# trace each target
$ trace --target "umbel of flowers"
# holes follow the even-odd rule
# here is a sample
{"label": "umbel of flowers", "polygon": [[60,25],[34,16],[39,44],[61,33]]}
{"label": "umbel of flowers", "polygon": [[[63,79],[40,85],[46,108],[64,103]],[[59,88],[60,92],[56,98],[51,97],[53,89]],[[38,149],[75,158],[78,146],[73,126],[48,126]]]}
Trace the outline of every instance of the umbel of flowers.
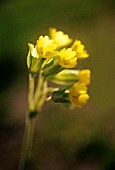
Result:
{"label": "umbel of flowers", "polygon": [[[41,35],[38,39],[35,45],[29,43],[28,46],[29,46],[29,50],[27,58],[27,65],[29,70],[30,78],[30,79],[34,78],[38,75],[39,76],[38,81],[38,85],[36,89],[35,93],[33,92],[31,100],[29,104],[29,113],[30,115],[35,114],[40,111],[45,101],[47,101],[51,99],[55,102],[60,102],[65,104],[69,106],[80,107],[81,107],[86,104],[88,99],[89,99],[89,95],[87,93],[87,87],[90,83],[90,70],[88,69],[80,70],[76,70],[79,60],[88,58],[89,55],[85,49],[85,47],[81,42],[80,40],[76,39],[73,41],[68,35],[63,33],[62,31],[58,31],[54,28],[50,28],[49,31],[49,36],[46,35],[44,36]],[[48,80],[53,82],[59,85],[59,88],[48,87],[47,82]],[[47,95],[49,95],[50,94],[49,98]]]}
{"label": "umbel of flowers", "polygon": [[[26,116],[26,125],[25,129],[24,142],[22,146],[22,150],[21,159],[19,167],[19,170],[27,170],[28,168],[31,151],[32,140],[35,121],[36,116],[41,110],[45,102],[52,100],[57,103],[62,103],[69,107],[77,107],[82,108],[86,104],[89,99],[88,90],[88,86],[90,83],[90,70],[88,69],[80,70],[76,70],[78,63],[79,65],[79,60],[88,58],[88,54],[80,40],[76,39],[74,40],[67,35],[62,32],[63,31],[58,31],[54,28],[49,28],[49,36],[47,35],[38,37],[35,45],[28,43],[29,50],[27,57],[27,65],[29,73],[29,79],[28,102],[28,110]],[[51,87],[48,86],[48,81],[53,82]]]}

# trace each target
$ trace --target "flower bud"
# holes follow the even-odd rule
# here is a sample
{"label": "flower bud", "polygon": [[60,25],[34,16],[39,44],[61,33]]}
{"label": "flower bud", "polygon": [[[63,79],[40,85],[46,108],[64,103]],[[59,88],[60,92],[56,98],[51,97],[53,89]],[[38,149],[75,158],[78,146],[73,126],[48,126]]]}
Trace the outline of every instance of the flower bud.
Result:
{"label": "flower bud", "polygon": [[36,50],[36,46],[35,49],[33,44],[28,44],[29,48],[29,50],[27,58],[27,66],[31,74],[37,74],[41,68],[42,64],[43,64],[44,58],[40,58]]}

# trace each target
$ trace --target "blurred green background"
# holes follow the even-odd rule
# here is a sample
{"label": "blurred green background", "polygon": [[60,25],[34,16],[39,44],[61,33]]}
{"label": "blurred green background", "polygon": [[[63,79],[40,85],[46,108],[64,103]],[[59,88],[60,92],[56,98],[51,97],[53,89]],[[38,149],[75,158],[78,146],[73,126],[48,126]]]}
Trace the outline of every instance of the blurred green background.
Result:
{"label": "blurred green background", "polygon": [[0,2],[0,170],[17,170],[24,130],[25,118],[25,113],[27,109],[28,74],[26,63],[26,58],[28,51],[27,43],[30,42],[35,44],[38,36],[47,34],[49,27],[54,27],[67,33],[73,38],[79,38],[85,45],[90,55],[89,59],[80,61],[78,68],[90,68],[92,72],[91,84],[89,90],[90,96],[90,100],[87,105],[81,109],[69,110],[64,106],[50,102],[45,105],[42,112],[39,116],[36,122],[36,126],[32,151],[32,158],[30,168],[30,170],[115,170],[115,94],[114,90],[115,84],[115,0],[56,0],[58,1],[52,0],[22,0],[18,1],[14,0],[5,0]]}

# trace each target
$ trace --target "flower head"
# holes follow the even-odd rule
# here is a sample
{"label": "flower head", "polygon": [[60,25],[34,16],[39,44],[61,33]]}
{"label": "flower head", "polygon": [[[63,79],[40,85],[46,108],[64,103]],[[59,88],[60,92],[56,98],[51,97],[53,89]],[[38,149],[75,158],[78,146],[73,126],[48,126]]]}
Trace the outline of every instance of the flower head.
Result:
{"label": "flower head", "polygon": [[68,35],[63,33],[62,31],[58,31],[54,28],[50,28],[49,31],[50,36],[54,41],[57,45],[58,47],[63,46],[65,46],[71,43],[72,41],[71,37],[70,39]]}
{"label": "flower head", "polygon": [[72,50],[76,51],[76,55],[78,59],[83,59],[88,57],[89,56],[86,50],[84,50],[85,46],[80,42],[82,41],[76,40],[75,41],[72,47]]}
{"label": "flower head", "polygon": [[74,84],[74,86],[70,89],[69,96],[70,101],[73,106],[81,107],[86,104],[88,99],[89,99],[89,95],[87,93],[87,88],[85,84],[86,83],[82,83],[78,82],[79,83]]}
{"label": "flower head", "polygon": [[44,58],[47,58],[48,57],[56,54],[55,50],[57,46],[54,42],[54,40],[48,38],[50,37],[46,36],[42,37],[44,36],[40,36],[38,40],[37,41],[36,49],[37,49],[38,54]]}
{"label": "flower head", "polygon": [[88,85],[90,84],[90,75],[91,73],[89,69],[84,69],[86,70],[81,70],[78,75],[78,80],[79,78],[80,82],[86,83],[84,84]]}
{"label": "flower head", "polygon": [[67,68],[72,68],[76,66],[77,64],[77,60],[76,53],[74,50],[73,52],[71,48],[65,49],[66,48],[62,49],[59,53],[59,63],[62,67]]}
{"label": "flower head", "polygon": [[[89,95],[87,93],[87,87],[90,83],[90,70],[88,69],[81,70],[71,69],[74,68],[77,64],[77,60],[86,58],[89,56],[86,50],[85,51],[85,47],[81,42],[81,41],[76,39],[71,47],[71,44],[72,40],[68,35],[61,31],[57,31],[54,27],[49,29],[50,38],[46,35],[47,36],[42,36],[42,35],[39,37],[35,46],[32,44],[28,44],[29,46],[29,50],[27,58],[27,66],[29,70],[29,73],[35,76],[39,75],[43,76],[43,80],[49,80],[57,84],[62,85],[65,87],[61,87],[56,90],[56,91],[52,90],[51,92],[52,100],[55,102],[60,102],[68,105],[68,106],[72,105],[73,106],[81,107],[86,104],[88,99],[89,99]],[[70,46],[66,46],[70,44]]]}

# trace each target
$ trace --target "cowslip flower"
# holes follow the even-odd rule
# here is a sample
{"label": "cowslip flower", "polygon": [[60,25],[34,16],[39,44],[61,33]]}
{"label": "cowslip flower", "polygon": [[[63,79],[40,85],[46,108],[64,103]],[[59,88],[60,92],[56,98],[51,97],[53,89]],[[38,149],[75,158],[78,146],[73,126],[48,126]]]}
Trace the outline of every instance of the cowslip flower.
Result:
{"label": "cowslip flower", "polygon": [[71,37],[70,39],[68,35],[63,33],[62,31],[58,31],[54,28],[50,28],[49,31],[50,36],[54,41],[57,45],[57,47],[64,46],[65,46],[71,43],[72,41]]}
{"label": "cowslip flower", "polygon": [[75,83],[75,82],[79,81],[86,84],[87,85],[91,84],[90,83],[91,71],[89,69],[79,70],[67,69],[65,69],[63,70],[57,74],[53,77],[52,76],[52,81],[58,84],[67,85],[71,83]]}
{"label": "cowslip flower", "polygon": [[83,59],[88,57],[89,55],[85,49],[84,51],[85,46],[80,42],[82,41],[76,40],[75,40],[74,44],[72,46],[72,50],[76,51],[76,55],[78,59]]}
{"label": "cowslip flower", "polygon": [[46,36],[42,37],[44,36],[40,36],[38,40],[37,39],[37,43],[36,48],[38,53],[41,57],[46,58],[53,55],[56,55],[57,52],[55,50],[57,46],[54,42],[54,40],[48,38],[50,37]]}
{"label": "cowslip flower", "polygon": [[74,85],[70,90],[69,94],[69,98],[72,105],[77,107],[81,107],[86,104],[88,99],[89,99],[89,95],[87,93],[87,88],[85,83],[81,83],[79,82],[75,84]]}
{"label": "cowslip flower", "polygon": [[85,83],[87,85],[91,84],[90,83],[90,77],[91,73],[89,69],[85,69],[80,71],[79,70],[78,77],[79,81]]}
{"label": "cowslip flower", "polygon": [[65,48],[61,50],[58,55],[59,55],[59,63],[62,67],[67,68],[72,68],[76,66],[77,64],[77,60],[76,53],[74,50],[73,52],[71,48],[69,48],[67,49]]}

